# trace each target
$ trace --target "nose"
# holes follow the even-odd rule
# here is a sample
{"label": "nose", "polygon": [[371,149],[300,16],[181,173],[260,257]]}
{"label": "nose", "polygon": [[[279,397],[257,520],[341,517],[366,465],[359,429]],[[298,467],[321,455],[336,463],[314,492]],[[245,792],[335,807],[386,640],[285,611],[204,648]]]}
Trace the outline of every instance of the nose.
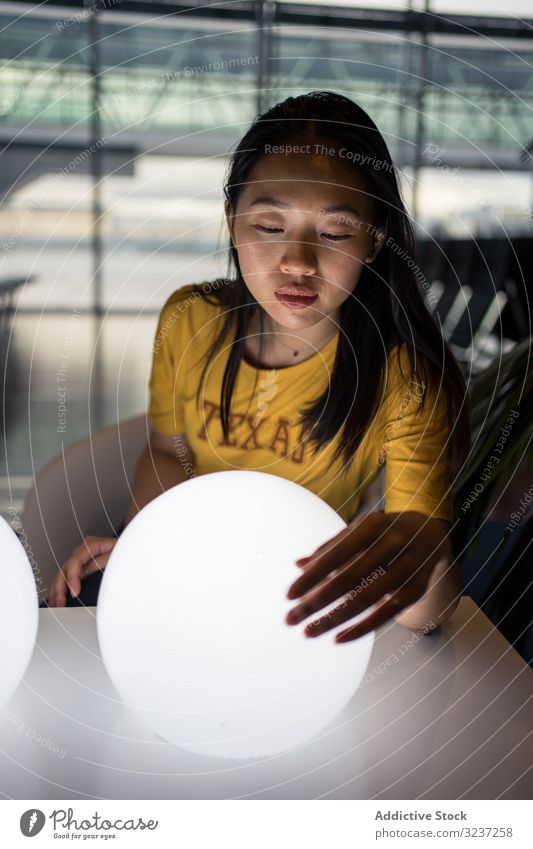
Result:
{"label": "nose", "polygon": [[283,254],[280,261],[280,270],[283,272],[296,275],[312,275],[316,273],[317,269],[317,262],[315,246],[305,241],[292,240],[285,243]]}

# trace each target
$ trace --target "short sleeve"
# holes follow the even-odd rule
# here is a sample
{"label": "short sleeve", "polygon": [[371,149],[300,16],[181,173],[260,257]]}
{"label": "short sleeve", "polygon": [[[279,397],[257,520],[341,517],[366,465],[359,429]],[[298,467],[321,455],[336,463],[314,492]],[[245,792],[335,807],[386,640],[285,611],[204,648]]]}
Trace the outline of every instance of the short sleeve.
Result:
{"label": "short sleeve", "polygon": [[382,456],[386,464],[385,489],[385,512],[417,511],[432,517],[452,521],[453,517],[453,498],[447,458],[450,444],[450,431],[447,414],[447,405],[443,391],[427,391],[422,409],[421,398],[424,387],[415,380],[411,380],[400,392],[395,393],[393,402],[388,405]]}
{"label": "short sleeve", "polygon": [[149,385],[150,398],[148,411],[154,430],[162,435],[174,435],[185,432],[185,422],[182,390],[185,371],[183,360],[183,352],[184,344],[183,297],[178,297],[182,290],[177,290],[166,302],[159,317],[152,350],[152,364]]}

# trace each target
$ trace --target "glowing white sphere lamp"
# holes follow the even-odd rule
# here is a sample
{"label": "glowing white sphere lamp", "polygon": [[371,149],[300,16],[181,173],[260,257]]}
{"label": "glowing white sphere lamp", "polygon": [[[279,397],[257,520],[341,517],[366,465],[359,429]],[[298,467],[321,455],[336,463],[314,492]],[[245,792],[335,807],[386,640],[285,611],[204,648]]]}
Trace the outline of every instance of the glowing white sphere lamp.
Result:
{"label": "glowing white sphere lamp", "polygon": [[34,648],[38,625],[38,599],[35,581],[28,557],[16,534],[5,520],[0,518],[0,706],[6,704],[23,678]]}
{"label": "glowing white sphere lamp", "polygon": [[286,598],[287,587],[302,573],[294,563],[346,527],[344,520],[325,502],[305,488],[283,478],[261,472],[233,470],[193,477],[160,495],[137,514],[122,533],[110,557],[99,592],[97,615],[98,638],[105,666],[120,696],[147,726],[165,741],[208,756],[235,758],[263,757],[293,748],[315,736],[331,722],[353,696],[366,670],[374,638],[373,633],[345,644],[334,644],[334,631],[310,639],[303,634],[305,623],[291,627],[284,622],[287,611],[297,603]]}

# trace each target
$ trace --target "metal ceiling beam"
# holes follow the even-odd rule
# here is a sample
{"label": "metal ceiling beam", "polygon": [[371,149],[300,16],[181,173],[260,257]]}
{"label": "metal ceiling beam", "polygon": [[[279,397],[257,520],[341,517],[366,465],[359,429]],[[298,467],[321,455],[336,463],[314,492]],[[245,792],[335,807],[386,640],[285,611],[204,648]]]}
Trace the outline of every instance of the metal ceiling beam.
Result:
{"label": "metal ceiling beam", "polygon": [[[531,39],[533,35],[533,18],[519,20],[513,17],[466,14],[449,14],[443,15],[412,10],[337,7],[333,5],[283,3],[275,3],[274,24],[301,25],[316,27],[371,29],[375,31],[418,32],[467,36]],[[160,2],[147,2],[143,0],[122,0],[116,4],[111,0],[93,0],[102,12],[108,11],[117,14],[130,14],[149,15],[151,19],[159,16],[180,15],[208,19],[229,19],[254,22],[257,14],[255,0],[230,0],[209,5],[203,1],[193,0],[188,3]],[[67,3],[56,0],[48,0],[44,3],[35,4],[36,13],[42,7],[56,7],[68,13],[84,7],[84,0],[73,0]],[[12,0],[16,4],[25,0]]]}

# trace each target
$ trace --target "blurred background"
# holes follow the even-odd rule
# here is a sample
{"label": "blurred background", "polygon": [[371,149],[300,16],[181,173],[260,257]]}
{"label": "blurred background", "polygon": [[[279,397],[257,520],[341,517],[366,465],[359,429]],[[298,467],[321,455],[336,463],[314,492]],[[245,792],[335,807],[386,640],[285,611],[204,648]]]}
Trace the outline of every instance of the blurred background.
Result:
{"label": "blurred background", "polygon": [[[221,190],[228,154],[256,114],[286,97],[315,89],[335,90],[356,100],[370,113],[382,131],[400,171],[404,196],[416,223],[421,286],[471,384],[475,438],[471,463],[458,485],[458,543],[465,576],[465,593],[475,597],[504,631],[502,608],[490,608],[506,589],[512,600],[510,619],[516,620],[518,595],[525,610],[512,644],[530,658],[531,569],[509,576],[510,548],[522,539],[519,561],[526,560],[531,540],[528,500],[511,541],[507,526],[533,484],[531,465],[530,295],[533,263],[533,9],[529,0],[433,0],[308,3],[255,0],[209,4],[113,0],[0,4],[0,330],[3,397],[0,511],[7,517],[18,515],[36,474],[67,446],[109,424],[145,412],[153,335],[159,309],[174,288],[225,274],[227,259]],[[519,410],[504,459],[476,499],[476,510],[460,511],[513,405]]]}

